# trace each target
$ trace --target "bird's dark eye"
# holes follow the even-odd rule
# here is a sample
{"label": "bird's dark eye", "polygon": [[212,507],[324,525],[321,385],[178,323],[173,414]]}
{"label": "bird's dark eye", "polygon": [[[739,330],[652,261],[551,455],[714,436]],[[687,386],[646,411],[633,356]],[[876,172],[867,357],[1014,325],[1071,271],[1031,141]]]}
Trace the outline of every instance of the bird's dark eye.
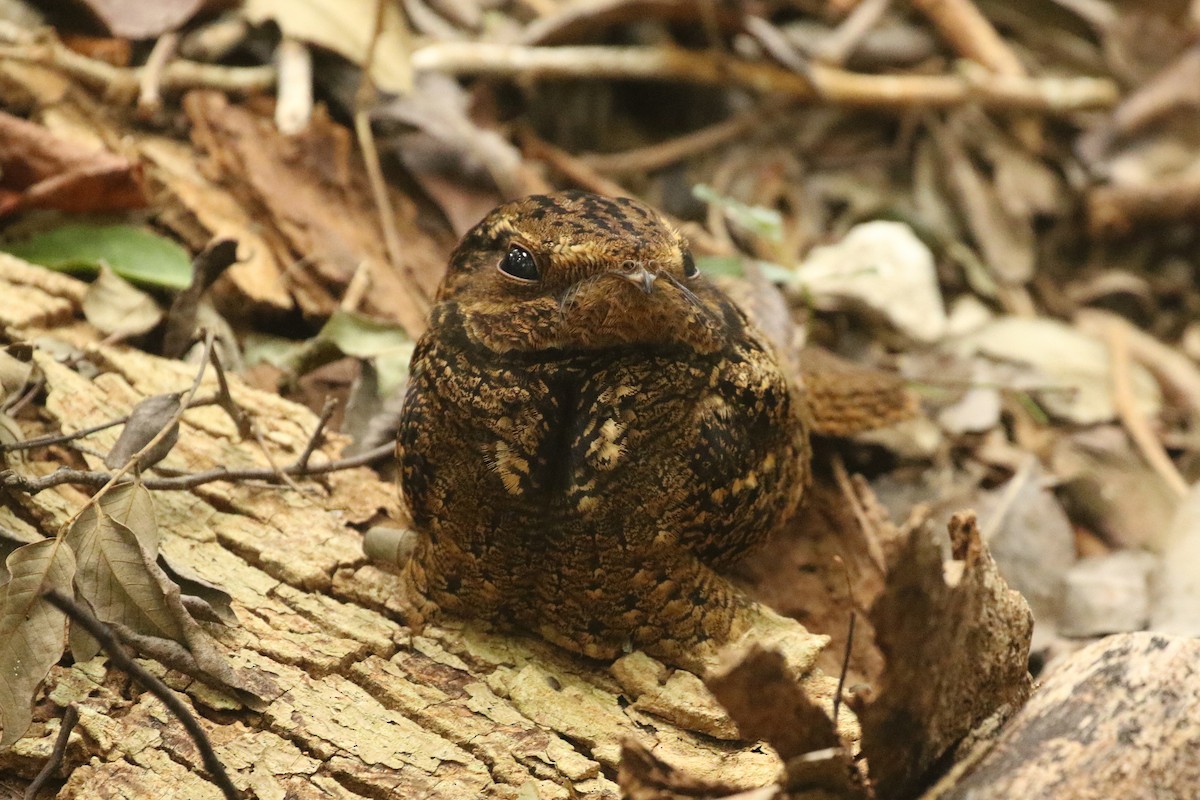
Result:
{"label": "bird's dark eye", "polygon": [[699,274],[699,270],[690,251],[685,251],[683,255],[683,273],[686,278],[691,278],[696,276]]}
{"label": "bird's dark eye", "polygon": [[529,251],[517,245],[512,245],[499,266],[500,271],[508,276],[525,281],[537,281],[540,277],[535,259]]}

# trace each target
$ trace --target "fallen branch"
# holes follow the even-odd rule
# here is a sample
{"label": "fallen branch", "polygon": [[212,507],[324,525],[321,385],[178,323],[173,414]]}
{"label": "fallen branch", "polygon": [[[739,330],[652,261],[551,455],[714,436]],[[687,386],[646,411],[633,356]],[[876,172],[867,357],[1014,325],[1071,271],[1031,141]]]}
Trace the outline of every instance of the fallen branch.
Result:
{"label": "fallen branch", "polygon": [[130,657],[112,629],[68,597],[54,589],[44,594],[46,600],[68,616],[72,622],[83,628],[99,643],[113,663],[161,701],[182,724],[195,744],[212,781],[219,787],[227,800],[238,800],[242,797],[228,776],[204,730],[190,710],[169,687]]}
{"label": "fallen branch", "polygon": [[[158,478],[145,478],[140,482],[149,490],[185,490],[216,481],[260,481],[275,484],[287,482],[284,476],[309,477],[368,465],[392,456],[395,448],[392,442],[357,455],[316,465],[307,465],[295,462],[281,469],[261,468],[233,469],[220,467],[205,471]],[[113,479],[113,474],[102,471],[61,469],[40,478],[30,478],[16,474],[11,470],[0,471],[0,486],[34,494],[56,486],[67,484],[102,487]]]}
{"label": "fallen branch", "polygon": [[[48,34],[32,32],[10,24],[0,25],[0,60],[13,60],[58,69],[85,84],[103,89],[108,96],[123,99],[130,102],[138,96],[146,67],[132,68],[117,67],[105,62],[85,56],[70,49]],[[269,90],[276,84],[277,70],[273,65],[234,67],[181,60],[175,60],[163,65],[158,77],[158,89],[162,92],[180,92],[195,88],[211,88],[226,92],[243,93]]]}
{"label": "fallen branch", "polygon": [[858,73],[814,63],[810,65],[808,78],[771,64],[748,61],[709,51],[699,52],[677,48],[609,47],[599,46],[535,47],[469,42],[440,42],[421,47],[413,53],[412,62],[416,71],[439,71],[457,75],[478,74],[536,79],[571,78],[671,81],[705,85],[738,86],[762,93],[781,94],[805,101],[874,108],[953,107],[972,102],[987,107],[1061,113],[1114,106],[1118,98],[1118,86],[1105,78],[1035,78],[995,75],[979,69],[948,75],[882,75]]}

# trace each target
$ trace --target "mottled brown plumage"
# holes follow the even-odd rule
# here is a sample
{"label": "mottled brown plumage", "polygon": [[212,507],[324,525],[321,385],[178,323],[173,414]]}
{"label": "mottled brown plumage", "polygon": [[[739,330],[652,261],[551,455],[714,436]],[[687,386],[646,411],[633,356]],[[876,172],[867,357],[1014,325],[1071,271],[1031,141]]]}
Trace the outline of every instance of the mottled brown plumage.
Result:
{"label": "mottled brown plumage", "polygon": [[399,438],[403,492],[422,541],[404,571],[417,623],[436,606],[456,614],[525,627],[574,651],[605,659],[633,647],[676,661],[698,643],[726,638],[743,598],[715,569],[729,564],[765,538],[797,505],[808,477],[809,445],[802,405],[768,347],[740,310],[695,268],[681,235],[641,202],[570,192],[519,200],[499,207],[465,237],[453,255],[426,333],[417,344]]}

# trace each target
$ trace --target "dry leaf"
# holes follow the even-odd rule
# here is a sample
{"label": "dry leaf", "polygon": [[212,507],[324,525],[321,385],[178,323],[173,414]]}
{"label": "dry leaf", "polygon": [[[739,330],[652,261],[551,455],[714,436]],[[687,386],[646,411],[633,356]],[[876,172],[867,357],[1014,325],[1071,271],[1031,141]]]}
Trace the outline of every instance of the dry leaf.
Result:
{"label": "dry leaf", "polygon": [[30,723],[34,693],[63,653],[65,615],[46,601],[42,594],[53,588],[68,594],[77,563],[71,548],[61,540],[48,539],[19,547],[8,556],[6,564],[11,577],[0,589],[0,719],[3,735],[0,739],[0,749],[9,747],[24,734]]}
{"label": "dry leaf", "polygon": [[137,632],[183,641],[183,624],[168,601],[164,575],[161,579],[148,568],[142,544],[130,528],[116,520],[92,503],[70,527],[66,539],[76,553],[79,567],[74,580],[77,592],[101,621],[108,623],[120,623]]}
{"label": "dry leaf", "polygon": [[29,208],[49,208],[74,212],[127,210],[146,207],[147,201],[140,168],[129,160],[100,149],[85,147],[58,137],[40,125],[0,112],[0,216]]}
{"label": "dry leaf", "polygon": [[841,743],[828,714],[814,704],[788,672],[783,657],[778,653],[753,644],[743,651],[726,654],[721,665],[707,677],[706,683],[718,699],[730,712],[745,736],[750,739],[767,741],[784,760],[812,751],[837,746]]}
{"label": "dry leaf", "polygon": [[106,335],[115,335],[123,338],[141,335],[151,330],[161,321],[163,314],[155,301],[149,296],[118,275],[108,265],[102,264],[98,278],[89,286],[82,303],[82,309],[89,322]]}
{"label": "dry leaf", "polygon": [[940,338],[945,328],[946,316],[931,251],[905,224],[886,221],[874,221],[854,226],[838,244],[814,248],[795,273],[793,288],[809,293],[819,303],[831,304],[859,303],[881,315],[906,335],[918,341],[929,342]]}
{"label": "dry leaf", "polygon": [[[1059,321],[1046,318],[1010,317],[997,318],[958,342],[958,351],[964,355],[983,354],[992,358],[1029,365],[1042,376],[1040,382],[1045,389],[1035,392],[1040,404],[1053,416],[1083,425],[1109,421],[1115,418],[1116,410],[1113,403],[1111,358],[1108,349],[1101,341]],[[1140,411],[1151,418],[1161,410],[1161,393],[1152,375],[1142,366],[1133,363],[1130,368],[1133,391]],[[1039,382],[1032,374],[1025,387],[1016,382],[1009,383],[1014,388],[1032,388]]]}
{"label": "dry leaf", "polygon": [[347,132],[319,113],[304,133],[290,138],[279,135],[272,121],[215,93],[193,92],[184,99],[184,107],[193,124],[193,140],[213,158],[214,166],[243,205],[257,210],[256,224],[270,233],[262,238],[272,247],[276,264],[300,264],[287,272],[288,287],[302,311],[310,317],[328,317],[339,305],[339,294],[362,267],[371,281],[361,311],[399,323],[414,337],[424,330],[429,303],[444,269],[447,252],[418,227],[414,201],[397,192],[392,195],[397,229],[405,244],[401,265],[390,264],[379,230],[379,215],[371,202],[360,160],[353,156]]}
{"label": "dry leaf", "polygon": [[166,32],[176,30],[194,16],[203,6],[214,4],[205,0],[156,0],[149,2],[142,0],[76,0],[86,6],[106,27],[113,35],[130,39],[147,39],[156,37]]}
{"label": "dry leaf", "polygon": [[[360,66],[364,63],[371,41],[375,18],[376,0],[245,0],[240,13],[255,25],[273,21],[278,25],[285,36],[332,50]],[[404,93],[412,89],[413,77],[409,57],[412,48],[406,23],[396,3],[387,3],[381,32],[375,47],[371,76],[379,88],[389,92]]]}
{"label": "dry leaf", "polygon": [[[120,469],[168,425],[179,411],[181,395],[177,393],[150,396],[137,404],[127,420],[120,436],[104,459],[105,466],[112,470]],[[165,458],[178,440],[179,424],[176,419],[171,429],[152,449],[140,456],[139,469],[147,469]]]}
{"label": "dry leaf", "polygon": [[33,368],[31,363],[17,359],[4,350],[0,350],[0,403],[4,403],[10,397],[15,395],[24,389],[31,374]]}
{"label": "dry leaf", "polygon": [[164,555],[160,553],[157,562],[168,578],[180,587],[182,602],[190,614],[197,619],[222,623],[228,625],[235,625],[238,621],[232,606],[232,597],[226,591],[195,574],[187,568],[174,564]]}
{"label": "dry leaf", "polygon": [[1200,635],[1200,571],[1197,566],[1200,562],[1200,483],[1191,487],[1188,495],[1179,506],[1162,539],[1162,557],[1159,568],[1153,578],[1153,594],[1151,614],[1152,629],[1192,636]]}

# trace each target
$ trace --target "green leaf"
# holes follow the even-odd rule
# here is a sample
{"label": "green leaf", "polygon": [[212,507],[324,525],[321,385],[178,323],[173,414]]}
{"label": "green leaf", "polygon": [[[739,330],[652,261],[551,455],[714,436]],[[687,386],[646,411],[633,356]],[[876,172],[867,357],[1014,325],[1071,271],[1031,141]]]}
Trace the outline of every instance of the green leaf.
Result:
{"label": "green leaf", "polygon": [[95,274],[103,262],[120,276],[134,282],[178,290],[188,288],[192,278],[191,262],[187,251],[173,241],[143,228],[124,224],[104,225],[81,223],[68,223],[17,242],[0,243],[0,249],[25,260],[63,272]]}
{"label": "green leaf", "polygon": [[783,217],[777,210],[761,206],[752,206],[732,198],[720,194],[713,188],[705,184],[699,184],[693,187],[693,194],[697,199],[718,207],[738,226],[770,242],[781,242],[783,235]]}

